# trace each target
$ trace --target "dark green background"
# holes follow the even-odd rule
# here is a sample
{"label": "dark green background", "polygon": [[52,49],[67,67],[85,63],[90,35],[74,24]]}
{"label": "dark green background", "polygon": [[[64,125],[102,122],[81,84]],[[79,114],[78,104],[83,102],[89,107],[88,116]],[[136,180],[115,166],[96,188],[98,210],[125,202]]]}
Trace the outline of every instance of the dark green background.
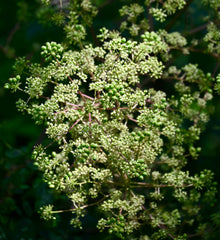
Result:
{"label": "dark green background", "polygon": [[[82,231],[76,230],[69,225],[70,215],[64,214],[60,216],[57,223],[43,221],[37,212],[42,205],[56,202],[57,207],[64,208],[68,206],[68,201],[63,197],[59,197],[53,192],[43,183],[41,174],[34,166],[30,156],[34,145],[42,140],[44,136],[42,128],[35,125],[33,121],[27,116],[22,115],[16,110],[15,103],[20,94],[12,94],[3,88],[4,84],[13,73],[12,66],[16,57],[21,56],[26,56],[34,60],[40,60],[40,46],[47,41],[60,41],[62,38],[62,31],[51,24],[45,25],[40,24],[37,18],[37,12],[40,4],[36,1],[20,0],[22,1],[11,0],[9,1],[1,1],[0,14],[1,18],[0,25],[0,114],[0,239],[47,239],[51,240],[68,239],[78,240],[79,239],[111,239],[103,234],[98,234],[95,228],[96,219],[95,214],[92,209],[90,214],[85,218],[83,223],[86,229]],[[198,145],[201,145],[202,151],[198,160],[189,162],[188,167],[193,174],[205,168],[210,169],[215,173],[216,180],[220,182],[220,102],[217,96],[213,103],[215,109]],[[190,26],[197,27],[197,21],[200,21],[207,12],[206,8],[198,7],[198,1],[194,1],[189,9],[189,13],[193,14],[193,21],[191,14],[180,16],[179,21],[170,29],[181,31],[186,28],[185,22],[188,21]],[[101,13],[97,17],[94,24],[95,30],[104,25],[111,28],[118,26],[118,21],[117,8],[120,3],[119,1],[113,1],[111,7],[103,8]],[[193,56],[187,57],[179,57],[178,62],[181,65],[190,62],[194,63],[199,62],[199,66],[206,71],[212,71],[215,65],[215,61],[207,56],[195,54]]]}

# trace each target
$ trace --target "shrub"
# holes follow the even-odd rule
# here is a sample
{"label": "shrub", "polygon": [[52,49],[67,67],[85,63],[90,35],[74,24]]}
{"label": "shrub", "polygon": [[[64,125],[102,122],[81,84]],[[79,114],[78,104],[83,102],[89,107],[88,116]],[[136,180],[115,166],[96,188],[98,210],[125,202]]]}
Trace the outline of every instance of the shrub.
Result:
{"label": "shrub", "polygon": [[[218,26],[219,22],[218,1],[203,1],[210,9],[210,17],[205,19],[205,25],[196,29],[187,29],[186,34],[181,31],[171,31],[174,24],[178,25],[181,14],[187,12],[192,1],[183,1],[168,0],[164,1],[148,0],[139,2],[135,1],[118,1],[120,17],[118,21],[120,26],[100,27],[96,36],[93,25],[101,12],[112,1],[58,1],[42,1],[46,6],[40,10],[53,12],[50,20],[64,29],[64,39],[63,43],[46,42],[41,51],[44,64],[34,63],[24,58],[18,58],[15,65],[15,75],[4,85],[13,92],[22,91],[25,96],[17,101],[19,111],[31,115],[36,124],[45,125],[47,137],[52,141],[47,145],[37,145],[32,153],[35,164],[44,173],[44,180],[49,186],[70,199],[72,207],[65,210],[55,210],[56,206],[48,205],[41,208],[43,219],[55,219],[57,213],[69,211],[74,214],[70,224],[82,228],[81,220],[86,214],[89,207],[96,206],[99,218],[97,224],[98,229],[123,239],[158,239],[187,239],[191,237],[209,238],[218,224],[216,215],[212,215],[212,227],[204,213],[213,207],[216,201],[216,184],[213,180],[213,173],[207,169],[193,175],[187,167],[193,159],[197,158],[201,149],[197,142],[209,118],[211,102],[215,90],[220,93],[219,76],[217,72],[220,52]],[[196,50],[209,55],[218,62],[212,74],[200,68],[198,63],[191,63],[190,58]],[[90,28],[93,32],[93,38],[88,33]]]}

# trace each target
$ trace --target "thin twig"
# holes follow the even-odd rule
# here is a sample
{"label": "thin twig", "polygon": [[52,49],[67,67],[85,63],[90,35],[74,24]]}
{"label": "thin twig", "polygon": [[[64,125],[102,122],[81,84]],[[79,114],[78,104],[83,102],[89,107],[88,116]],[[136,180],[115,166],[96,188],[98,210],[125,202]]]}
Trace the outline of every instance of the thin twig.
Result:
{"label": "thin twig", "polygon": [[71,212],[75,211],[79,209],[83,209],[96,205],[101,202],[105,200],[109,195],[105,196],[105,197],[101,199],[96,202],[89,204],[88,204],[81,206],[71,209],[62,210],[52,211],[52,213],[60,213],[67,212]]}
{"label": "thin twig", "polygon": [[[161,229],[165,229],[166,231],[167,227],[163,224],[158,224],[158,227]],[[175,239],[175,238],[172,234],[168,233],[167,232],[168,236],[169,236],[173,239]],[[147,215],[149,216],[151,220],[154,220],[154,217],[150,214]]]}
{"label": "thin twig", "polygon": [[154,21],[152,16],[149,12],[150,8],[150,5],[147,9],[148,21],[149,21],[150,29],[152,32],[154,29]]}
{"label": "thin twig", "polygon": [[215,77],[215,75],[219,67],[220,63],[219,61],[217,61],[212,74],[212,77]]}
{"label": "thin twig", "polygon": [[181,187],[186,188],[191,187],[194,185],[192,184],[184,184],[180,186],[172,185],[164,184],[160,184],[156,185],[158,184],[153,184],[141,182],[134,182],[134,187],[141,187],[156,188],[162,188],[175,187],[179,188]]}
{"label": "thin twig", "polygon": [[81,91],[80,94],[80,95],[85,98],[87,98],[94,101],[95,99],[94,98],[82,93]]}
{"label": "thin twig", "polygon": [[[65,134],[66,134],[75,126],[81,121],[83,117],[80,118],[67,130]],[[53,144],[58,140],[59,140],[64,136],[62,135],[60,136],[59,136],[57,140],[55,140],[46,146],[45,149],[52,145]]]}
{"label": "thin twig", "polygon": [[8,46],[10,43],[14,35],[18,30],[20,28],[20,24],[18,23],[16,23],[12,30],[10,32],[7,39],[6,45]]}
{"label": "thin twig", "polygon": [[[145,188],[143,187],[148,188],[168,188],[172,187],[181,188],[179,187],[185,188],[189,188],[193,186],[193,184],[184,184],[180,186],[171,185],[165,184],[154,184],[142,182],[133,182],[132,184],[131,182],[131,187],[134,188]],[[113,184],[119,186],[124,187],[124,184],[122,183],[117,183],[113,181],[108,181],[109,184]]]}
{"label": "thin twig", "polygon": [[[90,128],[91,128],[91,113],[89,111],[89,124]],[[90,137],[91,140],[92,138],[92,134],[91,129],[90,129],[89,133]]]}
{"label": "thin twig", "polygon": [[98,11],[99,10],[103,8],[107,5],[111,3],[112,1],[113,3],[113,0],[109,0],[107,1],[98,7]]}
{"label": "thin twig", "polygon": [[194,0],[191,0],[187,1],[187,2],[183,9],[182,9],[172,18],[172,22],[171,20],[170,22],[166,27],[166,31],[169,31],[181,16],[186,10],[193,1]]}
{"label": "thin twig", "polygon": [[195,28],[190,31],[189,32],[187,35],[191,35],[203,30],[207,27],[208,23],[206,23],[202,25]]}

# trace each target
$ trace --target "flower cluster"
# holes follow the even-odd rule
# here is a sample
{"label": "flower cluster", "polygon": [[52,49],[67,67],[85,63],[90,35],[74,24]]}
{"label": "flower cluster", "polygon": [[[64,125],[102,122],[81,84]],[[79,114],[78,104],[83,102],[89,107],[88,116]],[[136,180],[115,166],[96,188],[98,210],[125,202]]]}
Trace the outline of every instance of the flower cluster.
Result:
{"label": "flower cluster", "polygon": [[[211,171],[203,171],[200,176],[191,176],[188,171],[183,171],[189,158],[197,158],[201,149],[196,144],[204,125],[208,120],[209,114],[207,106],[213,95],[214,78],[210,74],[206,74],[195,64],[187,64],[180,68],[169,63],[174,50],[188,55],[187,39],[177,32],[169,33],[165,30],[151,31],[141,19],[146,7],[156,20],[163,21],[168,16],[183,8],[186,2],[173,0],[161,1],[146,1],[143,6],[135,3],[121,7],[120,14],[127,17],[120,28],[129,29],[131,36],[137,36],[142,31],[139,40],[125,38],[118,32],[102,28],[98,37],[100,45],[95,47],[82,41],[86,38],[86,28],[90,23],[92,17],[96,15],[96,8],[88,1],[76,2],[69,15],[69,21],[65,28],[69,42],[80,46],[81,50],[70,49],[64,44],[49,41],[42,48],[42,55],[47,63],[43,66],[29,62],[25,65],[24,59],[18,59],[15,66],[22,66],[30,73],[28,77],[19,70],[17,76],[9,79],[5,86],[13,91],[21,90],[28,96],[17,102],[18,109],[31,115],[37,124],[44,124],[47,136],[54,141],[46,147],[39,145],[34,149],[33,156],[35,163],[44,175],[44,181],[56,191],[65,193],[72,203],[71,212],[76,215],[70,222],[76,226],[81,227],[80,218],[84,216],[86,208],[97,205],[102,215],[97,223],[98,228],[102,231],[106,229],[111,233],[122,239],[136,231],[144,224],[155,230],[151,239],[186,239],[187,235],[178,232],[177,228],[179,224],[194,226],[193,218],[200,210],[199,202],[204,201],[211,203],[210,198],[214,199],[216,188]],[[151,82],[157,81],[173,81],[173,90],[175,94],[171,95],[151,87],[145,89],[143,82]],[[45,219],[53,219],[52,214],[63,212],[53,210],[51,204],[41,209]],[[210,27],[205,40],[219,42],[218,36],[211,34],[215,29]],[[183,205],[182,209],[173,208],[166,195]],[[49,151],[51,144],[57,144],[57,148],[51,152]],[[208,50],[216,49],[217,44],[213,44]],[[219,82],[214,87],[220,92]],[[43,2],[49,5],[49,0]]]}

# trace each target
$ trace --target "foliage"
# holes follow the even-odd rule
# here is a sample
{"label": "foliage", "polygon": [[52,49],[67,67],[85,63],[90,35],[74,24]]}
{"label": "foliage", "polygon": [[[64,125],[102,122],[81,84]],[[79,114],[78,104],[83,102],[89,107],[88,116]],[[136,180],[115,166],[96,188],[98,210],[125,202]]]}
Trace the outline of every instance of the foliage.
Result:
{"label": "foliage", "polygon": [[[211,225],[204,214],[216,205],[216,183],[210,170],[205,170],[195,174],[190,173],[187,168],[190,161],[197,158],[201,149],[197,142],[209,119],[211,101],[215,90],[219,93],[219,76],[217,72],[219,58],[218,9],[217,1],[204,1],[205,5],[210,5],[211,18],[217,16],[216,20],[208,19],[207,31],[201,36],[191,36],[177,31],[171,32],[162,23],[174,24],[168,17],[189,7],[190,1],[144,1],[140,4],[135,1],[120,1],[120,27],[108,28],[104,26],[98,30],[96,35],[92,25],[106,1],[64,1],[42,1],[45,6],[38,12],[44,21],[46,13],[51,11],[50,20],[63,29],[65,37],[62,43],[46,42],[42,47],[41,54],[45,63],[35,63],[24,58],[18,58],[14,66],[15,75],[4,86],[14,92],[21,91],[22,96],[17,102],[17,107],[21,112],[31,115],[36,124],[42,124],[46,129],[46,133],[51,142],[47,146],[37,145],[32,153],[35,164],[43,173],[44,181],[58,193],[66,195],[71,202],[71,209],[53,210],[52,204],[40,208],[43,218],[54,220],[57,213],[68,212],[74,213],[71,222],[75,227],[82,227],[81,221],[89,207],[97,206],[98,217],[97,228],[121,239],[187,239],[193,236],[210,240],[213,234],[203,234],[214,231],[219,225],[218,215],[213,213]],[[198,64],[189,61],[181,66],[178,62],[179,56],[190,56],[196,51],[200,51],[216,59],[217,64],[213,74],[201,69]],[[163,82],[171,88],[158,89],[155,82]],[[93,29],[92,40],[88,33],[88,29]]]}

